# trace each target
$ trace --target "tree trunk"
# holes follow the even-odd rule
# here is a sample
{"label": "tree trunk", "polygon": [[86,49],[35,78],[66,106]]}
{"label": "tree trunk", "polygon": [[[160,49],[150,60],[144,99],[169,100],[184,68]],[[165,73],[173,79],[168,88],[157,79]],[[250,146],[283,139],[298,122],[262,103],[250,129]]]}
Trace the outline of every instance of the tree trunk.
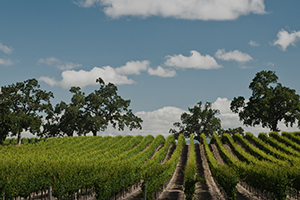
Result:
{"label": "tree trunk", "polygon": [[196,141],[197,140],[200,144],[201,142],[200,135],[198,134],[194,137]]}
{"label": "tree trunk", "polygon": [[67,134],[68,137],[73,137],[74,131],[69,131]]}
{"label": "tree trunk", "polygon": [[276,121],[272,123],[272,126],[271,131],[274,131],[279,132],[280,131],[277,127],[278,122]]}
{"label": "tree trunk", "polygon": [[93,136],[97,136],[97,131],[96,130],[92,130]]}
{"label": "tree trunk", "polygon": [[22,135],[21,134],[21,130],[18,134],[18,140],[17,145],[20,146],[21,144]]}

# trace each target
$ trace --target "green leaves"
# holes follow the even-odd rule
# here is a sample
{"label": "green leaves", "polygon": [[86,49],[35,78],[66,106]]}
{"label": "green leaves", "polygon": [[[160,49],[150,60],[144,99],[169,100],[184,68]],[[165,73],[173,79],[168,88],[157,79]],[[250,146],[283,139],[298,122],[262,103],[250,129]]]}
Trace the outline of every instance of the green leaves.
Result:
{"label": "green leaves", "polygon": [[191,138],[190,142],[189,151],[189,155],[185,169],[184,174],[184,180],[185,178],[184,187],[184,191],[187,200],[191,200],[193,199],[196,187],[196,183],[204,180],[204,177],[197,177],[196,174],[197,169],[196,162],[196,157],[193,134],[191,134],[190,138]]}
{"label": "green leaves", "polygon": [[142,124],[142,119],[134,115],[131,109],[127,108],[130,106],[130,100],[125,100],[117,94],[117,87],[111,83],[105,84],[101,77],[96,80],[101,85],[99,89],[87,95],[81,91],[80,87],[73,87],[69,90],[73,95],[69,104],[62,102],[56,105],[55,110],[48,110],[47,122],[44,126],[44,136],[50,136],[63,135],[72,136],[76,133],[79,135],[85,135],[91,131],[95,137],[99,131],[104,131],[110,123],[114,129],[123,130],[127,126],[130,130],[137,129],[142,129],[141,122]]}
{"label": "green leaves", "polygon": [[5,129],[4,135],[9,133],[6,131],[9,131],[14,135],[18,135],[18,144],[22,143],[21,142],[21,132],[24,130],[30,130],[34,134],[40,132],[40,127],[42,123],[41,117],[41,112],[45,111],[52,107],[50,103],[50,98],[53,98],[53,93],[41,90],[37,80],[35,79],[29,79],[23,82],[19,82],[1,88],[0,101],[0,109],[3,110],[3,109],[7,112],[0,114],[4,117],[7,118],[6,122],[0,124],[1,125],[1,129]]}
{"label": "green leaves", "polygon": [[279,83],[277,83],[278,78],[274,72],[270,71],[262,71],[258,72],[250,84],[248,88],[252,90],[252,95],[249,99],[249,102],[245,103],[245,98],[243,97],[234,98],[231,103],[230,108],[232,112],[239,113],[239,117],[242,122],[246,125],[253,126],[261,124],[263,128],[264,127],[268,127],[272,131],[279,131],[277,125],[279,121],[283,120],[286,126],[292,126],[298,119],[298,125],[300,128],[299,118],[300,120],[300,96],[294,92],[295,90],[283,86]]}
{"label": "green leaves", "polygon": [[[210,149],[206,141],[206,138],[204,134],[201,134],[201,142],[203,145],[205,150],[205,154],[212,174],[215,179],[220,186],[224,189],[228,197],[228,199],[232,199],[232,200],[236,199],[236,193],[237,191],[236,186],[239,181],[239,178],[237,173],[232,167],[220,164],[216,159]],[[211,142],[212,144],[212,140],[220,144],[220,142],[216,134],[214,134],[213,133]]]}
{"label": "green leaves", "polygon": [[85,129],[92,132],[93,132],[94,136],[98,131],[102,131],[106,129],[109,122],[114,128],[118,128],[118,130],[124,130],[125,126],[129,127],[130,130],[135,129],[141,129],[142,119],[134,115],[130,109],[128,109],[130,104],[130,100],[125,100],[117,94],[117,87],[113,84],[109,82],[106,86],[103,80],[100,78],[96,80],[100,85],[100,89],[96,90],[85,97],[85,111],[86,124]]}
{"label": "green leaves", "polygon": [[200,101],[192,108],[188,108],[188,109],[190,113],[186,113],[186,112],[181,115],[181,123],[176,121],[173,125],[178,129],[170,129],[169,132],[173,134],[176,139],[177,139],[180,134],[182,134],[187,138],[189,138],[191,133],[195,134],[194,136],[196,140],[200,141],[200,134],[203,133],[208,137],[221,128],[221,120],[215,116],[219,114],[219,110],[211,108],[212,104],[208,102],[202,106],[202,102]]}
{"label": "green leaves", "polygon": [[[125,100],[117,94],[117,87],[111,83],[105,84],[101,77],[96,80],[100,84],[100,88],[86,96],[84,92],[82,92],[80,87],[71,87],[69,91],[73,94],[70,104],[63,102],[59,103],[53,108],[50,102],[50,98],[53,98],[53,93],[42,90],[36,79],[29,79],[23,82],[19,82],[6,86],[1,87],[0,100],[0,144],[11,132],[13,136],[18,134],[18,142],[20,145],[22,131],[28,130],[33,134],[46,137],[61,136],[63,135],[72,136],[76,133],[79,135],[86,135],[89,131],[96,135],[98,131],[104,131],[109,124],[121,131],[127,126],[130,130],[137,129],[142,129],[141,125],[143,120],[133,114],[131,109],[129,109],[130,104],[130,100]],[[43,125],[43,132],[39,131],[42,124],[42,111],[46,114],[45,119],[46,121]]]}

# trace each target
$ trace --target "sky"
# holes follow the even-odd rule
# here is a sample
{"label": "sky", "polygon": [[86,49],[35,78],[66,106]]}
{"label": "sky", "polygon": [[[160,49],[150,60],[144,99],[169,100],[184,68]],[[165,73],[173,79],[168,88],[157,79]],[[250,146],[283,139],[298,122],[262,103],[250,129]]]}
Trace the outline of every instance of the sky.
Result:
{"label": "sky", "polygon": [[[131,101],[130,107],[136,115],[143,119],[143,130],[125,131],[120,132],[109,127],[105,132],[98,133],[98,135],[140,134],[167,135],[174,122],[180,121],[180,115],[200,101],[213,103],[213,109],[219,109],[223,128],[235,128],[241,126],[247,131],[256,135],[260,132],[269,132],[269,129],[264,129],[260,126],[246,127],[239,120],[238,115],[231,112],[229,106],[234,97],[243,96],[247,99],[252,95],[248,87],[257,72],[264,70],[275,70],[279,82],[299,93],[300,55],[300,0],[173,0],[53,0],[49,1],[31,0],[1,0],[0,5],[0,85],[4,86],[34,78],[38,79],[42,90],[52,91],[54,94],[53,105],[61,101],[70,102],[71,94],[68,89],[73,86],[80,86],[86,94],[99,88],[95,80],[100,77],[107,83],[112,81],[118,88],[119,95]],[[295,127],[289,129],[280,123],[280,130],[285,131],[300,130]],[[30,137],[29,132],[24,135]]]}

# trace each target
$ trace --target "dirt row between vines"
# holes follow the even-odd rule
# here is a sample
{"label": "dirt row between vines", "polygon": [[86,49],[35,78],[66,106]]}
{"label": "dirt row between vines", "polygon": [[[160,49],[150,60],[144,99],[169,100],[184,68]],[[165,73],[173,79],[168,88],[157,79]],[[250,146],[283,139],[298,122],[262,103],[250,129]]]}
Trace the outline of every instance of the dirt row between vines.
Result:
{"label": "dirt row between vines", "polygon": [[223,200],[225,199],[221,193],[214,180],[209,167],[205,153],[204,146],[202,145],[195,145],[196,158],[197,166],[197,177],[203,177],[206,179],[202,182],[198,182],[196,185],[195,198],[197,200]]}
{"label": "dirt row between vines", "polygon": [[[224,196],[223,196],[213,178],[206,158],[204,149],[203,145],[195,145],[196,158],[197,168],[197,177],[205,177],[205,181],[196,183],[196,190],[194,196],[195,200],[225,200]],[[175,171],[170,181],[165,189],[156,199],[159,200],[181,200],[185,199],[184,190],[184,170],[189,154],[188,145],[183,147],[183,148]],[[141,188],[133,193],[122,200],[142,200],[143,196]],[[171,154],[168,155],[171,156]]]}
{"label": "dirt row between vines", "polygon": [[[195,145],[196,158],[197,168],[197,177],[205,177],[205,181],[196,183],[196,189],[194,197],[195,200],[223,200],[225,199],[218,188],[211,174],[204,150],[203,145]],[[185,199],[184,191],[184,170],[187,160],[189,156],[189,145],[186,145],[182,150],[180,159],[178,163],[175,171],[166,189],[156,200],[181,200]]]}
{"label": "dirt row between vines", "polygon": [[[237,200],[259,200],[260,198],[255,196],[255,195],[256,194],[252,193],[242,186],[241,183],[238,183],[236,187],[237,189]],[[224,165],[226,165],[225,164],[219,153],[219,152],[215,144],[211,144],[210,146],[214,155],[218,162]],[[234,153],[232,151],[230,147],[226,144],[225,143],[225,148],[235,157],[236,157]]]}
{"label": "dirt row between vines", "polygon": [[184,171],[185,167],[188,157],[189,146],[188,145],[184,145],[182,148],[180,158],[178,162],[174,173],[167,187],[157,199],[160,200],[181,200],[185,199],[184,190],[183,192],[184,176]]}

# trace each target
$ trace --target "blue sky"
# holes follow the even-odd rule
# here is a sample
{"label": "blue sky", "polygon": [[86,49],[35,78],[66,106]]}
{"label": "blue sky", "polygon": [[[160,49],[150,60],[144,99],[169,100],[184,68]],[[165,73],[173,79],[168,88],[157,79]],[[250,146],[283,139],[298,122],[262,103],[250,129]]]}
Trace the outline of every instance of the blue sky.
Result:
{"label": "blue sky", "polygon": [[[300,55],[300,0],[217,0],[213,1],[195,0],[75,0],[53,0],[49,1],[29,0],[5,0],[0,2],[0,85],[7,85],[32,78],[38,79],[42,89],[54,91],[53,105],[63,100],[69,102],[71,96],[68,90],[72,85],[81,86],[86,93],[98,88],[94,79],[100,77],[117,85],[121,96],[126,99],[131,99],[131,107],[136,114],[144,119],[143,131],[132,131],[132,134],[167,134],[173,123],[179,120],[180,114],[200,101],[213,103],[214,107],[222,110],[220,116],[224,128],[234,128],[242,125],[237,116],[229,111],[228,105],[233,98],[239,96],[250,97],[251,93],[248,87],[255,74],[262,70],[271,70],[276,72],[280,83],[294,89],[299,93]],[[269,130],[258,127],[244,127],[246,131],[256,133]],[[128,129],[121,133],[109,128],[104,134],[129,134]],[[282,130],[288,131],[297,129],[288,129],[282,126]]]}

